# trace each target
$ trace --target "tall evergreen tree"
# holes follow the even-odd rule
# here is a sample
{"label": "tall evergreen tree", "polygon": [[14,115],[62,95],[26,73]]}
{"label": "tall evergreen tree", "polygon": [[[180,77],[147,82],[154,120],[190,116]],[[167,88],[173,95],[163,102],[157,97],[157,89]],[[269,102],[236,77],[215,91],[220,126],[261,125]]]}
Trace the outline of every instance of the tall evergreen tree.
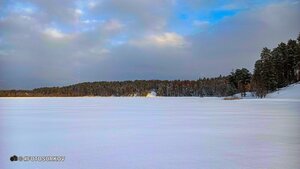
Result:
{"label": "tall evergreen tree", "polygon": [[295,57],[294,68],[295,77],[295,81],[300,81],[300,32],[299,35],[297,39],[297,49]]}
{"label": "tall evergreen tree", "polygon": [[253,75],[252,80],[252,84],[256,92],[256,95],[260,97],[264,97],[266,94],[266,90],[262,75],[263,66],[262,61],[263,60],[257,60],[255,64],[254,72]]}
{"label": "tall evergreen tree", "polygon": [[287,69],[287,80],[289,84],[292,83],[294,83],[296,81],[295,78],[295,69],[298,49],[298,45],[296,40],[289,40],[287,44],[287,59],[286,63]]}
{"label": "tall evergreen tree", "polygon": [[279,47],[275,48],[272,52],[272,59],[275,69],[274,68],[275,74],[275,78],[277,83],[276,87],[279,88],[280,88],[285,86],[284,71],[284,65],[282,64],[283,62],[283,56]]}
{"label": "tall evergreen tree", "polygon": [[264,83],[265,87],[267,90],[267,92],[275,90],[277,85],[276,79],[275,70],[274,64],[272,59],[271,50],[267,48],[264,48],[262,51],[261,55],[262,65],[262,74],[261,72],[262,79]]}

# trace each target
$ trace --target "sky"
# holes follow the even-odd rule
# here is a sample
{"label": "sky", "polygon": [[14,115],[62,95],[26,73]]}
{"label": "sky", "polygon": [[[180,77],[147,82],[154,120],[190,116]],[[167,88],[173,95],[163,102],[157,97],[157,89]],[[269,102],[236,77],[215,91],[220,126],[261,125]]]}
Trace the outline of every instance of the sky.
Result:
{"label": "sky", "polygon": [[275,48],[280,42],[286,42],[290,39],[296,39],[300,31],[300,0],[191,0],[187,1],[181,0],[45,0],[0,0],[0,89],[30,89],[47,86],[63,86],[81,82],[150,79],[164,79],[168,80],[181,79],[197,79],[201,77],[210,77],[229,74],[233,69],[244,67],[252,71],[254,63],[260,57],[260,53],[263,47]]}

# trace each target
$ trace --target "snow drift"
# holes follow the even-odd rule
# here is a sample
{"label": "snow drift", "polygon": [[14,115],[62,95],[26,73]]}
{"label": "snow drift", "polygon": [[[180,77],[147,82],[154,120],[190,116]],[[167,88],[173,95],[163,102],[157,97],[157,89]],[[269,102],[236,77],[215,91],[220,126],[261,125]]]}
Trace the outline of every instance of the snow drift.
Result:
{"label": "snow drift", "polygon": [[266,98],[270,98],[283,99],[300,99],[300,83],[294,83],[296,84],[292,84],[286,87],[282,88],[277,91],[267,94]]}
{"label": "snow drift", "polygon": [[[286,87],[279,89],[278,90],[271,93],[267,94],[265,98],[272,99],[300,99],[300,83],[298,82],[299,83],[292,84]],[[246,96],[245,97],[241,97],[241,93],[238,93],[232,96],[234,98],[251,99],[255,99],[257,98],[254,92],[246,92]]]}

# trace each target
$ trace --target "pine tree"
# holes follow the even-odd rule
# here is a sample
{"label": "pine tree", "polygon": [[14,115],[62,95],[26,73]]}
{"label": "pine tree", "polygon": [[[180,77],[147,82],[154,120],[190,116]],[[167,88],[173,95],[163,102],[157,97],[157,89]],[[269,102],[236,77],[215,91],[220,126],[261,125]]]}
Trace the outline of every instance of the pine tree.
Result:
{"label": "pine tree", "polygon": [[289,84],[294,83],[296,81],[295,78],[295,68],[297,55],[298,49],[297,41],[295,40],[289,40],[287,44],[287,75],[287,80]]}
{"label": "pine tree", "polygon": [[279,47],[275,48],[272,52],[272,61],[274,65],[275,69],[275,78],[277,83],[276,87],[279,88],[284,87],[285,82],[284,77],[284,67],[282,63],[283,63],[283,58]]}
{"label": "pine tree", "polygon": [[265,85],[262,77],[262,73],[263,67],[262,60],[257,60],[255,64],[255,66],[252,80],[252,84],[256,92],[256,95],[260,97],[264,97],[265,96],[267,92],[266,91]]}
{"label": "pine tree", "polygon": [[297,39],[297,49],[295,57],[294,67],[295,81],[300,81],[300,32],[299,35]]}
{"label": "pine tree", "polygon": [[241,69],[237,69],[235,72],[231,72],[231,75],[229,76],[229,80],[232,85],[236,87],[241,94],[242,97],[246,95],[247,87],[247,86],[250,82],[251,78],[251,74],[250,73],[247,69],[243,68]]}
{"label": "pine tree", "polygon": [[264,81],[265,87],[267,90],[267,92],[275,90],[277,85],[275,71],[274,63],[273,62],[271,53],[270,49],[266,48],[265,47],[262,51],[261,55],[262,65],[262,80]]}

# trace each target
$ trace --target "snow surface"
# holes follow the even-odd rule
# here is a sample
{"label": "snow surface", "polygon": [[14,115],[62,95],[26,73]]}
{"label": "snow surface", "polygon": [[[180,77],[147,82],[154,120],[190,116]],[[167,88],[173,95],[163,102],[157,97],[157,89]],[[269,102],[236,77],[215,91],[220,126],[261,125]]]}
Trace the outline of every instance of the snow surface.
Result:
{"label": "snow surface", "polygon": [[[293,99],[300,100],[300,83],[294,83],[296,84],[292,84],[286,87],[282,88],[277,91],[267,94],[265,98],[268,99]],[[257,99],[257,96],[256,98],[255,93],[250,92],[246,92],[246,96],[245,97],[241,97],[241,93],[238,93],[232,96],[232,97],[246,99]]]}
{"label": "snow surface", "polygon": [[255,93],[250,92],[246,92],[246,96],[242,97],[241,94],[242,93],[238,93],[234,95],[232,96],[236,98],[250,99],[256,98]]}
{"label": "snow surface", "polygon": [[[300,122],[300,100],[256,99],[247,99],[227,101],[220,98],[174,98],[158,97],[154,98],[96,97],[86,98],[0,98],[0,169],[75,169],[196,169],[200,168],[227,169],[275,169],[279,168],[300,169]],[[10,162],[9,157],[15,154],[19,156],[34,155],[61,155],[66,156],[65,162]]]}
{"label": "snow surface", "polygon": [[282,88],[279,90],[269,94],[267,94],[266,98],[270,98],[283,99],[300,99],[300,83],[297,83],[290,85],[284,88]]}

